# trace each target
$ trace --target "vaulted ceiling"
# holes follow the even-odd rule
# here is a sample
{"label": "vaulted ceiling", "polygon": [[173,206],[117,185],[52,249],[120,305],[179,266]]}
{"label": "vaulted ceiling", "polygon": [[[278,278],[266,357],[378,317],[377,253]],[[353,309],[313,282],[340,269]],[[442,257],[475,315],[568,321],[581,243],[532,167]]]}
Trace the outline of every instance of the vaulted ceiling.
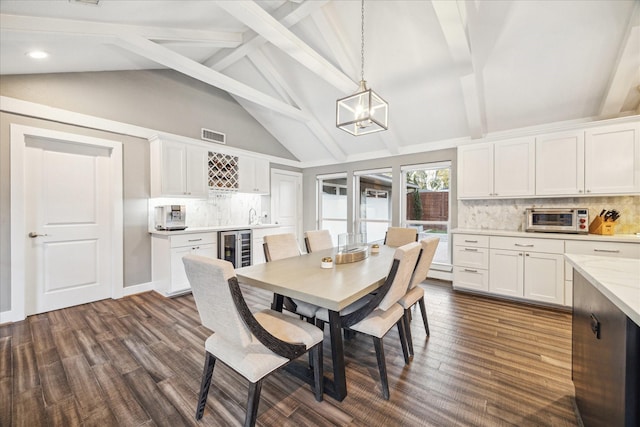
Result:
{"label": "vaulted ceiling", "polygon": [[[324,164],[429,150],[506,131],[555,123],[636,114],[640,100],[640,5],[634,0],[524,0],[512,1],[490,0],[368,0],[365,5],[365,77],[372,88],[390,103],[390,130],[357,138],[335,128],[335,100],[356,91],[360,73],[360,1],[344,0],[202,1],[100,0],[97,6],[74,0],[0,0],[0,74],[21,74],[170,68],[229,92],[243,107],[305,165]],[[35,47],[51,54],[47,60],[36,62],[24,54]]]}

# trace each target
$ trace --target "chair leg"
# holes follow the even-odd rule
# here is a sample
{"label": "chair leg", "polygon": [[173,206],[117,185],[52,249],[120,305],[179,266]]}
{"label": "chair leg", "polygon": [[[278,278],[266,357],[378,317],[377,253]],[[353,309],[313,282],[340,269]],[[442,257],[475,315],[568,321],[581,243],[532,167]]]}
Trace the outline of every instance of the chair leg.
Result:
{"label": "chair leg", "polygon": [[324,383],[323,360],[323,344],[321,340],[310,352],[313,356],[314,384],[315,397],[318,402],[323,401]]}
{"label": "chair leg", "polygon": [[408,345],[406,337],[405,325],[404,320],[403,318],[402,318],[398,320],[397,325],[398,330],[401,342],[405,363],[407,366],[410,362],[409,353],[408,349]]}
{"label": "chair leg", "polygon": [[255,426],[260,398],[261,389],[262,385],[262,379],[254,383],[250,383],[249,387],[248,396],[247,410],[244,425],[244,427],[251,427]]}
{"label": "chair leg", "polygon": [[406,336],[407,340],[408,347],[409,353],[412,357],[414,354],[414,350],[413,346],[411,330],[410,323],[410,309],[405,309],[403,319],[404,319]]}
{"label": "chair leg", "polygon": [[200,420],[202,418],[206,403],[211,382],[212,375],[216,359],[212,354],[207,351],[205,355],[205,361],[204,365],[200,391],[195,416],[196,420]]}
{"label": "chair leg", "polygon": [[386,364],[384,352],[383,342],[381,338],[373,337],[372,336],[373,340],[379,369],[382,388],[382,393],[385,400],[389,400],[389,389],[387,375]]}
{"label": "chair leg", "polygon": [[428,322],[426,309],[424,300],[423,296],[418,302],[420,306],[421,311],[424,325],[427,337],[431,336],[430,335],[430,331]]}

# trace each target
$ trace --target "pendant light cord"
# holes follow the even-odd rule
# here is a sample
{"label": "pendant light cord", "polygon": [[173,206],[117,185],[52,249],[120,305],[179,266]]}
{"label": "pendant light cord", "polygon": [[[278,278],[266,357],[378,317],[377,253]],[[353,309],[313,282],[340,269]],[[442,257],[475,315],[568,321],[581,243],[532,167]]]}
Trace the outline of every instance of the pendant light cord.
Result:
{"label": "pendant light cord", "polygon": [[361,81],[364,81],[364,0],[362,0],[361,5]]}

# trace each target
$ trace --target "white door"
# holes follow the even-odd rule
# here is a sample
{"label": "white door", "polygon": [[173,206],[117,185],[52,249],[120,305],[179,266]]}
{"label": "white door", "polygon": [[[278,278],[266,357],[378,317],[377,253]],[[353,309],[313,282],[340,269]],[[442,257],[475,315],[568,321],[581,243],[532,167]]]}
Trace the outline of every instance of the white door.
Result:
{"label": "white door", "polygon": [[29,136],[25,138],[24,174],[25,276],[25,314],[29,315],[93,301],[110,297],[112,286],[111,239],[113,203],[111,195],[110,168],[111,148],[87,145],[38,137]]}
{"label": "white door", "polygon": [[280,233],[294,233],[299,241],[302,237],[302,175],[299,173],[280,170],[272,169],[271,174],[271,213],[273,223],[280,224]]}

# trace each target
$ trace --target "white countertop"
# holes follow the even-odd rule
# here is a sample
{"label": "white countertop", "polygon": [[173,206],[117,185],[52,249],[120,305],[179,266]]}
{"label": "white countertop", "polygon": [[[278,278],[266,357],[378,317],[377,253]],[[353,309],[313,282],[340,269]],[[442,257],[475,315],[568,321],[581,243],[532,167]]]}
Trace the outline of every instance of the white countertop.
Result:
{"label": "white countertop", "polygon": [[611,236],[607,236],[594,234],[584,234],[554,233],[528,232],[501,230],[479,229],[458,229],[452,229],[451,233],[456,234],[468,234],[483,235],[502,236],[515,237],[538,238],[572,240],[597,241],[617,242],[628,243],[636,243],[640,244],[640,236],[633,234],[619,234]]}
{"label": "white countertop", "polygon": [[583,276],[591,283],[617,307],[640,327],[640,259],[607,257],[588,255],[565,254],[566,260]]}
{"label": "white countertop", "polygon": [[171,231],[161,230],[149,230],[149,233],[153,234],[162,235],[169,235],[186,234],[206,232],[212,232],[232,230],[241,230],[254,229],[273,228],[280,227],[280,224],[260,224],[248,225],[226,225],[206,227],[189,227],[184,230],[175,230]]}

